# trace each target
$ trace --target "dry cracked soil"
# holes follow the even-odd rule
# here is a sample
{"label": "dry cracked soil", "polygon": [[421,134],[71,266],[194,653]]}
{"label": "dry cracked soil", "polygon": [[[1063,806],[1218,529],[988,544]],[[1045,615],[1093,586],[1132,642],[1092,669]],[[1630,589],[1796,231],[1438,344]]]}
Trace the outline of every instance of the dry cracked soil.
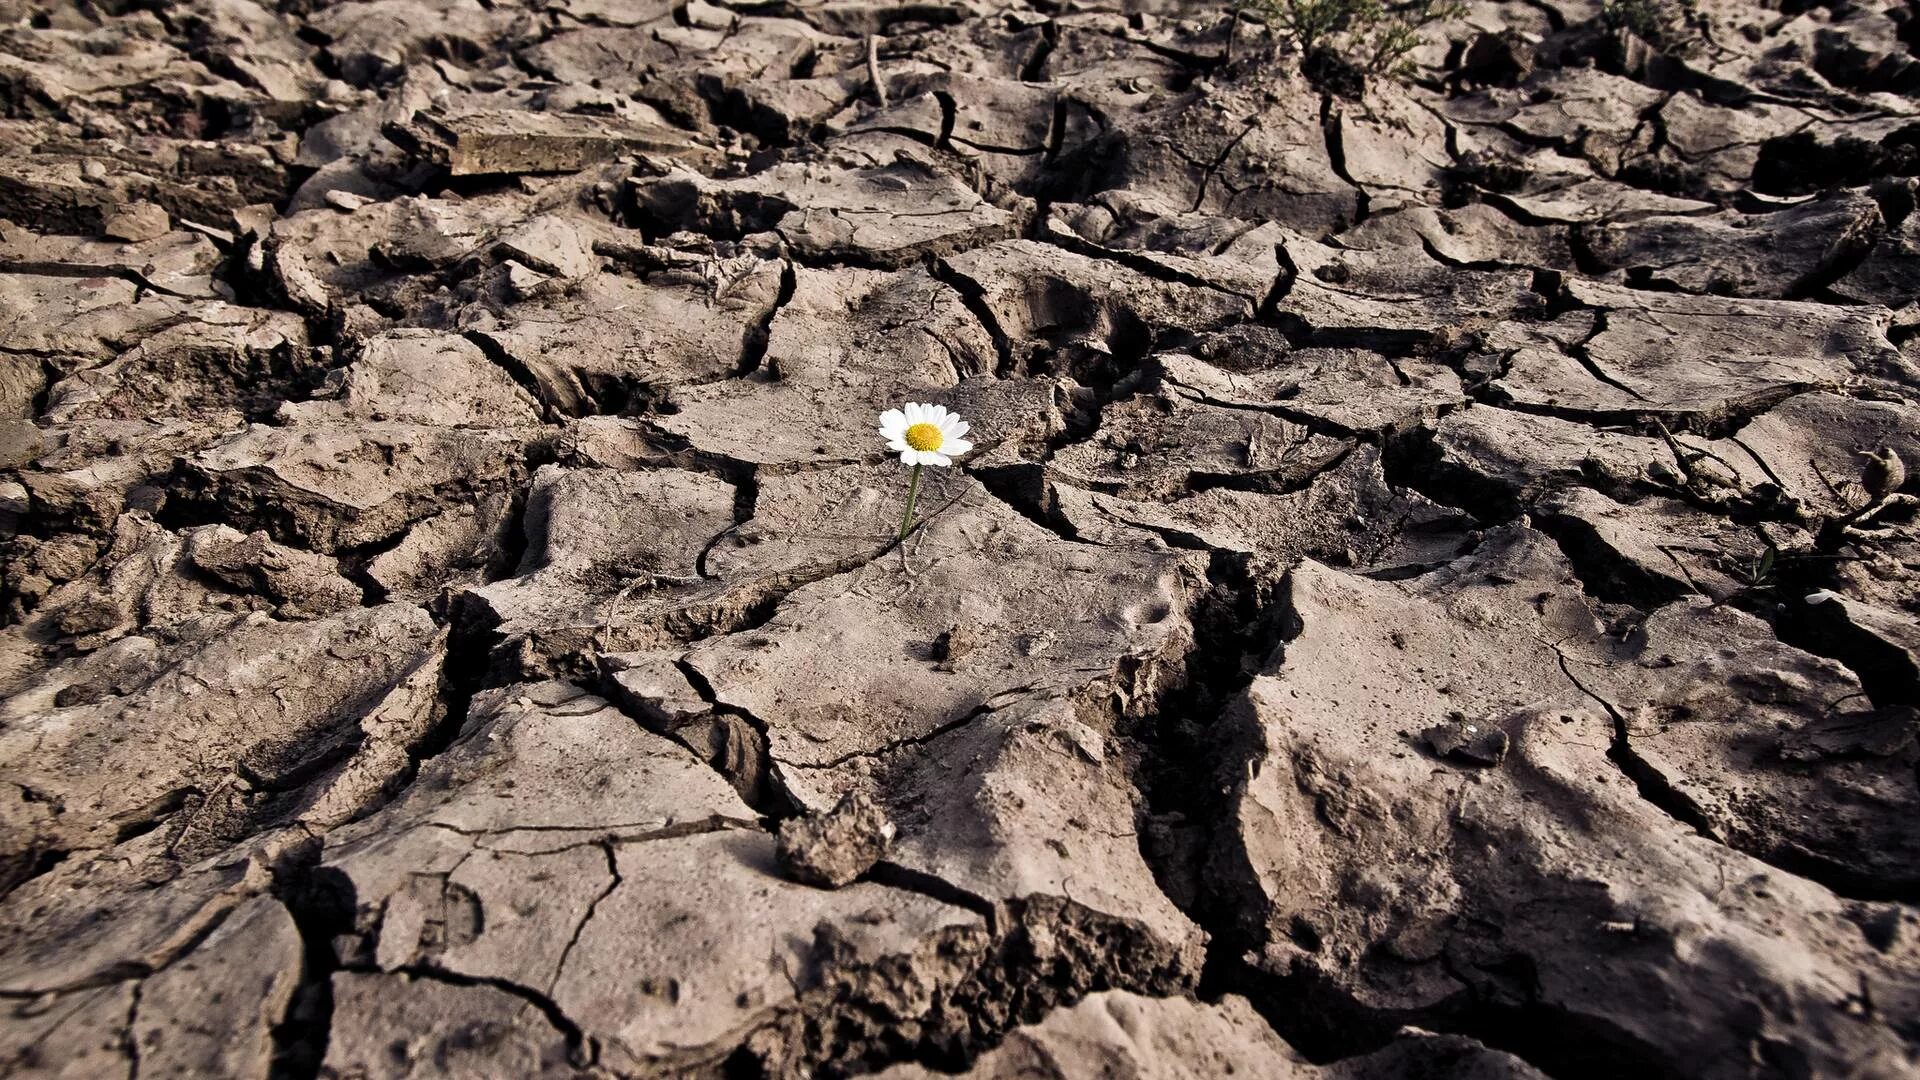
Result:
{"label": "dry cracked soil", "polygon": [[[0,1072],[10,1077],[729,1077],[1850,1078],[1920,1077],[1920,477],[1920,4],[1891,0],[1602,6],[1594,0],[1477,0],[1429,30],[1405,79],[1362,78],[1328,53],[1302,60],[1259,16],[1186,1],[768,0],[0,0]],[[928,477],[919,531],[893,541],[908,474],[873,434],[880,411],[907,401],[941,402],[973,423],[975,452]]]}

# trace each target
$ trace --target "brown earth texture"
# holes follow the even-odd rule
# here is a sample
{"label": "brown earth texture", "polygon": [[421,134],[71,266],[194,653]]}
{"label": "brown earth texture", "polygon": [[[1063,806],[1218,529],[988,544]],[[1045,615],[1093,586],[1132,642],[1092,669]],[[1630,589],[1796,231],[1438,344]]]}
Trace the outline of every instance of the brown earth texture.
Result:
{"label": "brown earth texture", "polygon": [[[0,1075],[14,1078],[1219,1077],[1713,1080],[1920,1075],[1920,3],[1477,0],[1429,27],[1396,78],[1300,50],[1269,15],[1180,0],[737,0],[0,0]],[[895,541],[910,474],[876,432],[883,409],[941,403],[972,424],[973,452],[925,475],[917,530]]]}

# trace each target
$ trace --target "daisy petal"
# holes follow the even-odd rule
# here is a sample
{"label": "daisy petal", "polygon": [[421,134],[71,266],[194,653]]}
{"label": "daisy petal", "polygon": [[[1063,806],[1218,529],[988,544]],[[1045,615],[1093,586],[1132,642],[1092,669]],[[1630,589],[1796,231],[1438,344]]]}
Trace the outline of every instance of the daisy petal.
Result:
{"label": "daisy petal", "polygon": [[910,446],[900,436],[896,436],[888,440],[887,446],[890,451],[898,452],[910,450]]}
{"label": "daisy petal", "polygon": [[880,415],[880,422],[883,430],[890,425],[897,425],[903,428],[906,424],[905,414],[900,409],[888,409]]}
{"label": "daisy petal", "polygon": [[953,460],[947,454],[939,452],[926,452],[923,456],[930,463],[937,466],[950,466]]}
{"label": "daisy petal", "polygon": [[973,442],[963,439],[952,439],[943,444],[942,451],[953,456],[964,455],[972,450]]}
{"label": "daisy petal", "polygon": [[945,406],[936,404],[929,407],[926,419],[938,426],[943,426],[948,413]]}
{"label": "daisy petal", "polygon": [[924,418],[924,407],[918,403],[910,402],[904,406],[905,418],[910,426],[922,422]]}
{"label": "daisy petal", "polygon": [[917,464],[918,452],[909,448],[900,452],[900,459],[903,464],[910,465]]}
{"label": "daisy petal", "polygon": [[965,436],[970,430],[970,425],[964,421],[960,421],[957,417],[953,417],[951,423],[943,428],[943,433],[951,438],[959,438]]}

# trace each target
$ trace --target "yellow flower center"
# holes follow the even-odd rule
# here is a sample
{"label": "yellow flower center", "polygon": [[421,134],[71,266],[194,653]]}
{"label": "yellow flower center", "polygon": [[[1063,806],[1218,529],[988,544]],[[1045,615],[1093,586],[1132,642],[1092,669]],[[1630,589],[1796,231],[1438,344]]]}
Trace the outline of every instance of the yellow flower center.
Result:
{"label": "yellow flower center", "polygon": [[904,433],[904,440],[913,450],[925,452],[937,451],[943,443],[943,437],[940,428],[935,424],[923,422],[909,426]]}

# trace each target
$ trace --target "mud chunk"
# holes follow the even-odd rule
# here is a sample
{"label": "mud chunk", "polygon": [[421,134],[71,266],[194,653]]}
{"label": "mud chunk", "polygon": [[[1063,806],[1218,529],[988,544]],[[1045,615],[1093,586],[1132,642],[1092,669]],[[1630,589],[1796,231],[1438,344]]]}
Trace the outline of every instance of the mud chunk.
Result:
{"label": "mud chunk", "polygon": [[46,447],[46,439],[40,430],[29,421],[20,419],[0,419],[0,468],[10,469],[32,462]]}
{"label": "mud chunk", "polygon": [[1509,738],[1505,732],[1496,727],[1459,720],[1453,720],[1427,729],[1420,736],[1430,750],[1438,756],[1459,763],[1487,766],[1499,765],[1505,758],[1509,747]]}
{"label": "mud chunk", "polygon": [[409,125],[389,127],[386,132],[408,150],[449,169],[454,176],[575,171],[632,152],[658,153],[711,163],[713,152],[675,127],[651,120],[487,109],[457,116],[435,116],[422,112]]}
{"label": "mud chunk", "polygon": [[235,588],[261,592],[280,604],[283,616],[298,618],[317,617],[359,606],[360,590],[339,574],[335,560],[273,543],[265,532],[257,530],[244,536],[222,525],[197,530],[188,537],[185,554],[196,568]]}
{"label": "mud chunk", "polygon": [[781,165],[752,177],[718,182],[681,169],[659,179],[636,183],[634,194],[642,218],[662,229],[694,229],[714,236],[777,229],[798,253],[811,261],[836,258],[862,265],[906,267],[929,256],[942,256],[1018,235],[1016,216],[989,203],[965,183],[911,164],[898,163],[882,169],[830,170],[799,164]]}
{"label": "mud chunk", "polygon": [[1583,237],[1596,262],[1607,269],[1622,271],[1629,283],[1650,288],[1677,286],[1685,291],[1744,297],[1783,298],[1799,296],[1857,265],[1885,231],[1884,218],[1874,200],[1856,192],[1840,192],[1785,209],[1751,215],[1729,210],[1707,217],[1659,217],[1592,228]]}
{"label": "mud chunk", "polygon": [[148,677],[128,694],[88,705],[86,692],[65,708],[52,707],[56,686],[121,678],[115,656],[78,660],[0,703],[0,746],[7,782],[49,794],[59,813],[30,829],[15,829],[5,856],[29,845],[98,845],[117,841],[132,827],[153,825],[180,813],[179,825],[224,834],[271,808],[264,804],[225,812],[219,804],[235,775],[255,777],[254,787],[295,788],[363,739],[362,725],[377,717],[397,721],[375,707],[388,698],[410,717],[432,712],[431,670],[425,697],[413,693],[408,678],[433,660],[437,632],[425,611],[391,604],[307,622],[277,622],[258,613],[234,622],[202,647],[154,648],[151,639],[128,638],[117,654],[141,647],[171,664],[148,664]]}
{"label": "mud chunk", "polygon": [[[1305,629],[1232,708],[1258,732],[1265,763],[1237,792],[1237,837],[1225,850],[1254,868],[1269,940],[1259,963],[1341,982],[1357,1000],[1412,1023],[1457,993],[1501,995],[1515,991],[1482,969],[1465,975],[1454,957],[1525,957],[1546,986],[1579,986],[1554,1012],[1602,1015],[1695,1076],[1737,1076],[1717,1055],[1769,1009],[1827,1009],[1824,986],[1865,969],[1896,984],[1911,984],[1900,960],[1866,944],[1833,890],[1781,868],[1794,867],[1848,890],[1911,891],[1912,846],[1876,825],[1913,801],[1910,759],[1863,757],[1780,763],[1780,734],[1838,745],[1833,731],[1809,732],[1842,716],[1867,721],[1862,709],[1831,705],[1857,688],[1839,666],[1767,639],[1758,621],[1729,606],[1686,601],[1665,606],[1625,641],[1609,635],[1554,544],[1518,526],[1495,531],[1475,554],[1408,583],[1383,582],[1303,563],[1291,576],[1292,609]],[[1495,718],[1513,741],[1502,769],[1437,771],[1425,756],[1401,752],[1390,718],[1417,708]],[[1832,1071],[1901,1051],[1902,1037],[1862,1016],[1831,1011],[1831,1027],[1793,1030],[1794,1051]],[[1500,906],[1498,929],[1488,939],[1433,913],[1462,886]],[[1743,988],[1700,1008],[1676,1009],[1626,989],[1651,983]],[[1741,900],[1681,914],[1725,880]],[[1724,945],[1764,932],[1765,958]],[[1446,854],[1410,862],[1388,854],[1416,844]],[[1292,931],[1295,915],[1316,929],[1311,947]]]}
{"label": "mud chunk", "polygon": [[295,427],[254,425],[183,463],[175,494],[212,507],[236,525],[265,528],[282,540],[325,553],[396,537],[410,525],[444,511],[451,496],[471,499],[475,493],[523,482],[521,448],[511,429],[446,428],[372,421],[341,421]]}
{"label": "mud chunk", "polygon": [[956,664],[975,649],[978,643],[974,633],[965,624],[957,624],[953,627],[942,632],[934,639],[930,651],[931,658],[936,661],[938,670],[952,672]]}
{"label": "mud chunk", "polygon": [[108,214],[103,224],[102,233],[105,237],[137,243],[157,238],[168,232],[171,226],[169,218],[165,210],[151,203],[138,202]]}
{"label": "mud chunk", "polygon": [[587,242],[571,224],[556,215],[544,215],[514,229],[501,238],[498,248],[499,253],[541,273],[569,278],[581,278],[593,272],[596,264]]}
{"label": "mud chunk", "polygon": [[[1403,1080],[1408,1077],[1452,1077],[1458,1080],[1542,1080],[1542,1075],[1514,1056],[1488,1048],[1471,1039],[1408,1029],[1378,1050],[1317,1067],[1275,1033],[1245,999],[1231,994],[1214,1004],[1179,998],[1153,998],[1124,991],[1103,991],[1011,1033],[1004,1044],[982,1056],[963,1076],[972,1080],[1008,1080],[1031,1077],[1083,1080],[1118,1077],[1177,1079],[1248,1075],[1280,1080]],[[879,1074],[883,1080],[929,1080],[946,1074],[909,1063]]]}
{"label": "mud chunk", "polygon": [[820,887],[837,889],[851,883],[886,855],[896,830],[884,811],[864,792],[852,791],[824,815],[788,819],[781,824],[775,851],[780,865],[794,880]]}

